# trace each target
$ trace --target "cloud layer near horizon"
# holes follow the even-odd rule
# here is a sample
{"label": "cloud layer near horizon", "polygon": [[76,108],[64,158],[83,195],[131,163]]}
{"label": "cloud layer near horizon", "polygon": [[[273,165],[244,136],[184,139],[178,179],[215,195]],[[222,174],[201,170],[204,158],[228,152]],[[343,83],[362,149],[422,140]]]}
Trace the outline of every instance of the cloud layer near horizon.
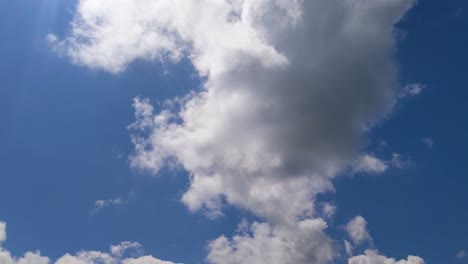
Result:
{"label": "cloud layer near horizon", "polygon": [[[141,255],[141,244],[134,242],[122,242],[121,244],[110,247],[110,252],[108,253],[96,251],[81,251],[73,255],[67,253],[56,261],[55,264],[115,264],[175,264],[175,263],[158,259],[151,256],[128,257],[124,257],[128,251],[136,251],[137,255]],[[14,256],[2,246],[6,239],[6,223],[1,221],[0,222],[0,264],[50,264],[51,260],[47,257],[41,255],[40,251],[30,252],[26,252],[23,257],[18,258]]]}
{"label": "cloud layer near horizon", "polygon": [[[312,1],[290,0],[137,0],[98,1],[80,0],[73,22],[71,35],[61,41],[49,36],[57,51],[71,58],[74,63],[118,74],[136,59],[176,61],[184,56],[190,59],[199,75],[206,79],[202,90],[171,101],[157,114],[148,100],[136,98],[134,102],[137,121],[132,125],[135,154],[132,158],[132,166],[156,173],[167,164],[181,166],[190,173],[190,186],[181,199],[191,211],[205,210],[212,215],[220,215],[225,202],[248,210],[263,219],[265,223],[253,223],[247,231],[230,239],[222,236],[209,244],[208,262],[213,263],[331,263],[339,253],[333,240],[326,234],[327,224],[314,201],[317,195],[333,190],[332,179],[348,169],[380,174],[388,168],[388,163],[362,151],[363,140],[371,128],[391,111],[399,95],[398,68],[393,59],[395,48],[395,25],[413,4],[414,0],[318,0]],[[374,263],[361,261],[366,255],[351,263]]]}

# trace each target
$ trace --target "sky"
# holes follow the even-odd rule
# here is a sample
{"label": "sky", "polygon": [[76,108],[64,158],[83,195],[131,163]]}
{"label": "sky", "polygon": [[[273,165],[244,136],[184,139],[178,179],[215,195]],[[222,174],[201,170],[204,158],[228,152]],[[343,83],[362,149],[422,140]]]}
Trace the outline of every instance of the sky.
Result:
{"label": "sky", "polygon": [[0,214],[0,264],[147,264],[197,263],[219,264],[254,263],[289,264],[459,264],[468,263],[468,168],[465,152],[468,147],[468,99],[467,2],[462,0],[439,1],[433,0],[175,0],[17,0],[0,2]]}

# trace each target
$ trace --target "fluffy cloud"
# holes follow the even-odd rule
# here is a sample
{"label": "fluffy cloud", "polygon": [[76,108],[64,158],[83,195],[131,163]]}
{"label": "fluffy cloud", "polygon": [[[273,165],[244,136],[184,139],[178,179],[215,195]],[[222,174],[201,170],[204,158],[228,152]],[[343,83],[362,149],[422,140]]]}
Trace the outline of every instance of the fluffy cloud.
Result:
{"label": "fluffy cloud", "polygon": [[[373,249],[367,249],[363,255],[350,257],[348,260],[348,264],[426,264],[422,258],[415,256],[408,256],[407,260],[401,260],[397,261],[393,258],[390,258],[379,254],[377,250]],[[349,222],[346,227],[348,234],[351,238],[355,246],[359,246],[366,241],[372,242],[372,238],[369,233],[367,229],[367,221],[361,216],[357,216]],[[354,247],[350,242],[345,240],[344,242],[345,246],[345,250],[348,256],[352,256],[352,254]]]}
{"label": "fluffy cloud", "polygon": [[7,223],[0,221],[0,264],[49,264],[50,262],[49,258],[41,256],[39,251],[35,252],[29,252],[25,253],[23,257],[17,258],[11,255],[11,253],[2,247],[2,243],[6,241],[7,236],[6,229],[6,224]]}
{"label": "fluffy cloud", "polygon": [[357,256],[353,257],[348,260],[348,264],[425,264],[424,260],[419,257],[413,256],[408,256],[407,260],[401,260],[397,261],[393,258],[388,258],[382,255],[379,255],[377,251],[367,250],[364,255]]}
{"label": "fluffy cloud", "polygon": [[326,227],[326,223],[322,220],[317,219],[313,220],[308,220],[300,221],[298,225],[286,227],[275,227],[265,223],[254,223],[248,230],[229,239],[223,236],[210,243],[209,248],[208,262],[214,264],[227,264],[250,263],[262,264],[305,263],[328,263],[334,258],[334,246],[331,240],[323,232]]}
{"label": "fluffy cloud", "polygon": [[[175,264],[175,263],[158,259],[151,256],[144,256],[133,258],[128,258],[123,256],[130,250],[134,250],[138,255],[141,255],[141,244],[134,242],[122,242],[121,244],[110,247],[110,253],[95,251],[81,251],[74,255],[66,254],[58,259],[54,264]],[[19,258],[12,256],[10,252],[3,248],[0,243],[0,264],[50,264],[51,262],[48,257],[41,256],[40,251],[25,253],[23,257]],[[3,240],[0,239],[0,242],[5,242],[6,236],[6,224],[0,221],[0,237],[3,233]]]}
{"label": "fluffy cloud", "polygon": [[112,1],[80,0],[69,36],[63,40],[48,36],[57,51],[71,58],[74,63],[115,73],[122,71],[132,62],[139,59],[176,61],[183,56],[189,58],[200,76],[205,78],[202,90],[170,102],[159,112],[155,112],[148,99],[135,98],[136,121],[131,127],[135,133],[132,138],[135,148],[132,166],[156,173],[164,166],[181,166],[190,173],[190,186],[181,199],[192,211],[204,209],[214,215],[219,215],[225,202],[247,209],[263,219],[265,223],[254,223],[248,233],[238,235],[231,239],[222,236],[210,244],[208,260],[214,263],[329,263],[336,254],[326,233],[326,223],[319,218],[314,202],[318,194],[334,190],[332,180],[342,172],[357,166],[362,170],[374,173],[386,171],[388,165],[377,158],[362,152],[363,140],[370,129],[391,111],[399,95],[398,68],[392,57],[395,47],[395,25],[413,4],[414,0],[364,0],[360,1],[326,0],[305,1],[299,0],[120,0]]}
{"label": "fluffy cloud", "polygon": [[[220,0],[211,8],[225,8],[209,23],[193,22],[195,26],[205,27],[203,32],[191,38],[193,48],[185,48],[200,74],[208,74],[204,90],[180,100],[181,111],[164,110],[158,114],[153,114],[147,101],[136,99],[135,104],[139,128],[146,128],[147,137],[134,138],[136,153],[132,165],[156,172],[172,158],[191,173],[191,186],[182,199],[193,211],[204,207],[217,211],[222,199],[245,208],[276,222],[288,220],[302,214],[312,214],[311,202],[316,194],[333,189],[330,180],[354,161],[365,132],[393,107],[397,93],[396,67],[391,58],[394,44],[393,26],[400,18],[413,1],[386,1],[380,0],[355,3],[346,1],[271,1],[243,1],[240,10]],[[228,29],[239,27],[241,37],[226,48],[215,32],[229,38],[230,30],[224,31],[216,30],[221,24]],[[366,164],[368,170],[383,171],[387,165],[367,155]],[[185,37],[184,28],[175,27],[174,31]],[[113,20],[112,12],[107,12],[103,20]],[[245,48],[244,38],[253,43],[252,48]],[[211,39],[215,48],[204,45],[206,39]],[[87,49],[92,49],[101,42],[97,39],[97,44],[85,45]],[[237,19],[230,18],[233,11]],[[102,28],[95,32],[101,35]],[[113,30],[105,25],[105,30]],[[258,50],[272,51],[267,53]]]}
{"label": "fluffy cloud", "polygon": [[368,222],[361,216],[357,216],[349,222],[346,226],[346,230],[349,236],[356,245],[358,245],[364,242],[368,241],[372,241],[372,239],[367,228],[367,226]]}

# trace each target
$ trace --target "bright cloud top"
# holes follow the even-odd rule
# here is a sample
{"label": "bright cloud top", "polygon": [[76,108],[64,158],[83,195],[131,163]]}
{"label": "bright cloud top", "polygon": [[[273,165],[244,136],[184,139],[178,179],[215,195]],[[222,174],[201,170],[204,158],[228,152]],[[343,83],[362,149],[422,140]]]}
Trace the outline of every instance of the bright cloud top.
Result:
{"label": "bright cloud top", "polygon": [[[313,1],[291,0],[124,0],[108,1],[80,0],[69,37],[61,41],[53,36],[48,37],[57,51],[71,58],[74,63],[115,73],[121,72],[132,62],[139,59],[176,61],[184,56],[191,60],[199,75],[206,79],[202,90],[169,102],[157,113],[148,99],[135,98],[134,104],[137,120],[131,127],[135,132],[133,140],[136,150],[131,163],[136,168],[149,170],[156,174],[165,165],[179,165],[190,173],[190,186],[181,199],[193,211],[203,209],[213,215],[219,215],[225,202],[247,209],[263,219],[266,223],[253,223],[248,230],[230,239],[222,236],[209,244],[209,263],[330,263],[338,254],[333,241],[326,234],[327,224],[314,202],[318,194],[333,190],[332,179],[348,169],[380,174],[388,168],[388,163],[362,151],[363,139],[368,131],[391,111],[399,96],[398,68],[393,59],[395,47],[395,25],[413,4],[414,0],[317,0]],[[391,164],[400,167],[401,160],[398,156]]]}
{"label": "bright cloud top", "polygon": [[364,255],[353,257],[348,260],[348,264],[425,264],[424,260],[419,257],[413,256],[408,256],[407,260],[401,260],[397,261],[393,258],[389,258],[382,255],[379,255],[377,251],[367,250]]}

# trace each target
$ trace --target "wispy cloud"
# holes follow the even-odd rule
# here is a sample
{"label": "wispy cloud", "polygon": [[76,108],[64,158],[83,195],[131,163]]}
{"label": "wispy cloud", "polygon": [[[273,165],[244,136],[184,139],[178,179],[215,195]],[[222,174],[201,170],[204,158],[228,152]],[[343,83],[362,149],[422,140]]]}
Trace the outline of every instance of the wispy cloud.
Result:
{"label": "wispy cloud", "polygon": [[110,207],[116,207],[121,206],[127,203],[127,201],[120,197],[118,197],[118,198],[102,200],[99,200],[95,201],[93,209],[91,211],[92,214],[94,214],[100,211],[105,208]]}
{"label": "wispy cloud", "polygon": [[459,258],[460,260],[468,257],[468,253],[463,250],[460,250],[457,254],[456,256],[458,260]]}
{"label": "wispy cloud", "polygon": [[421,141],[423,144],[429,148],[433,148],[434,146],[434,140],[432,138],[426,137],[427,138],[422,138]]}
{"label": "wispy cloud", "polygon": [[418,83],[412,83],[414,84],[409,84],[407,85],[400,91],[399,96],[400,98],[416,96],[423,92],[427,87],[426,85]]}

